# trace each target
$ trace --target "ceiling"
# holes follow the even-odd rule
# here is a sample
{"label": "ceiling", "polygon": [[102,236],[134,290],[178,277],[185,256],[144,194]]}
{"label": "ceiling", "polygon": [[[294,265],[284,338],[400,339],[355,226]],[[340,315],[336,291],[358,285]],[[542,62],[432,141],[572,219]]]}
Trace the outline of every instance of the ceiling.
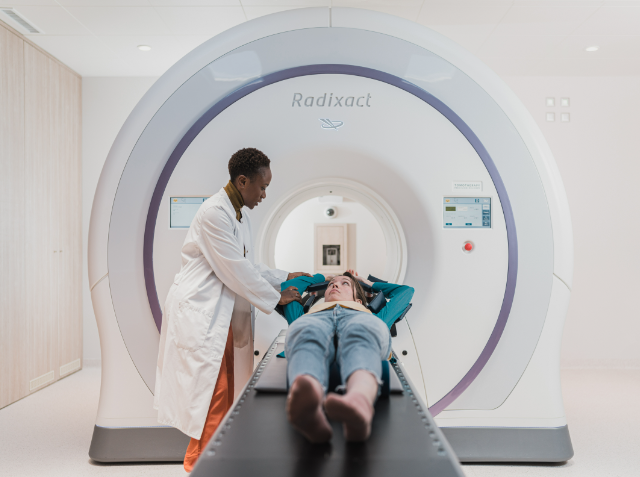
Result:
{"label": "ceiling", "polygon": [[[452,39],[479,57],[501,75],[640,76],[640,0],[0,0],[0,5],[12,7],[45,33],[40,35],[26,35],[35,43],[84,76],[159,76],[186,53],[213,36],[240,23],[283,10],[314,6],[344,6],[364,8],[396,15],[429,27]],[[152,49],[146,52],[140,51],[137,45],[150,45]],[[588,46],[599,46],[598,52],[584,51]]]}

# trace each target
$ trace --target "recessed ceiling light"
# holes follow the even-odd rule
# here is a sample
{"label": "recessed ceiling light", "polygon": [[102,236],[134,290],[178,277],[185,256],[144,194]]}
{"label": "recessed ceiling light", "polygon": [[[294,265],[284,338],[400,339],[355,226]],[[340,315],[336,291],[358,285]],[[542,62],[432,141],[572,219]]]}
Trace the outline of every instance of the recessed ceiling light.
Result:
{"label": "recessed ceiling light", "polygon": [[591,52],[598,51],[599,47],[597,46],[591,46],[584,49],[588,52]]}
{"label": "recessed ceiling light", "polygon": [[142,51],[150,51],[151,49],[151,47],[147,45],[138,45],[138,49]]}

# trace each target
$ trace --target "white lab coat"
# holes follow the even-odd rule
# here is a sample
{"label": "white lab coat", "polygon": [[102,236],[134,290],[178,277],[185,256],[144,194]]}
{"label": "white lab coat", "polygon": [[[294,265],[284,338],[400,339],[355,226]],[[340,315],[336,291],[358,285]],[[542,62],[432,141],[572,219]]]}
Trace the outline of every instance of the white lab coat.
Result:
{"label": "white lab coat", "polygon": [[[246,207],[243,211],[242,223],[237,221],[235,211],[225,190],[221,190],[202,204],[193,220],[182,248],[182,268],[176,276],[166,299],[161,331],[154,400],[154,406],[158,411],[158,422],[178,429],[189,436],[200,439],[222,361],[231,320],[234,314],[234,331],[236,318],[245,320],[241,326],[246,331],[246,319],[250,328],[251,314],[245,313],[249,303],[268,315],[272,312],[280,299],[280,284],[287,279],[287,272],[254,264],[251,227]],[[246,341],[246,332],[242,336],[241,341]]]}

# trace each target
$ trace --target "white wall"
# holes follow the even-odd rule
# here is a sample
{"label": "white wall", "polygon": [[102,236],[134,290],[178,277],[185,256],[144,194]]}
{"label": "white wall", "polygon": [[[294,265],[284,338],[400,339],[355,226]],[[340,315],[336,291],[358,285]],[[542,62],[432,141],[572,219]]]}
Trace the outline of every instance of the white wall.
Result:
{"label": "white wall", "polygon": [[[636,294],[640,284],[640,259],[635,247],[640,233],[640,215],[635,208],[637,178],[640,173],[640,147],[637,140],[640,123],[636,112],[640,110],[640,77],[509,77],[504,78],[531,112],[542,129],[554,153],[564,180],[572,212],[575,241],[575,269],[572,298],[564,335],[562,362],[564,366],[640,366],[640,322]],[[83,78],[83,124],[84,222],[85,248],[91,204],[101,168],[110,146],[127,115],[155,79],[151,78]],[[87,282],[85,278],[84,301],[84,359],[99,359],[99,344]],[[571,115],[571,123],[547,123],[544,118],[547,111],[559,113],[566,109]],[[546,96],[571,98],[570,108],[545,108]]]}
{"label": "white wall", "polygon": [[84,346],[83,357],[86,365],[100,361],[100,346],[97,327],[91,301],[87,272],[87,240],[92,202],[103,165],[112,144],[122,125],[134,107],[157,78],[89,78],[83,78],[83,209],[83,257],[84,261],[83,272],[83,332]]}
{"label": "white wall", "polygon": [[[328,223],[335,224],[342,223],[353,224],[348,230],[350,246],[348,250],[350,255],[349,265],[355,267],[357,272],[365,277],[370,274],[383,279],[386,263],[386,246],[383,231],[373,215],[360,203],[346,199],[343,203],[334,204],[322,203],[316,198],[305,202],[294,209],[284,221],[276,238],[275,253],[275,259],[276,267],[284,270],[314,273],[314,223]],[[335,219],[327,218],[323,211],[330,205],[337,209],[338,213]],[[355,260],[351,259],[355,252]]]}
{"label": "white wall", "polygon": [[[640,314],[637,297],[640,286],[640,256],[636,249],[640,232],[640,213],[635,205],[640,187],[640,144],[638,140],[640,128],[640,78],[628,77],[507,77],[506,81],[525,104],[540,126],[555,156],[565,185],[571,209],[574,233],[575,263],[572,296],[563,341],[562,366],[640,366]],[[569,123],[544,121],[546,111],[569,111],[571,116]],[[545,97],[555,97],[557,102],[564,96],[571,98],[570,108],[545,108]]]}

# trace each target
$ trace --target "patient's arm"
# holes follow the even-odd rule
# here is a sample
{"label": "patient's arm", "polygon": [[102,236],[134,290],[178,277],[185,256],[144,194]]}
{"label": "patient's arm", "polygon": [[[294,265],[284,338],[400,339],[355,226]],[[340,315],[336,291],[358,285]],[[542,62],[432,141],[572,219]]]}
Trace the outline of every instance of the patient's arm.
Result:
{"label": "patient's arm", "polygon": [[[311,277],[300,276],[282,283],[281,286],[281,290],[284,290],[291,286],[295,286],[300,294],[301,296],[310,285],[325,282],[325,276],[321,274],[317,274]],[[284,306],[285,317],[289,325],[295,321],[298,318],[304,314],[303,305],[295,301],[294,301]]]}
{"label": "patient's arm", "polygon": [[390,283],[374,282],[372,285],[373,290],[377,292],[382,291],[389,300],[387,304],[377,315],[377,316],[384,321],[388,328],[391,328],[395,321],[400,316],[407,306],[410,303],[414,293],[414,289],[412,287]]}
{"label": "patient's arm", "polygon": [[364,283],[372,287],[373,291],[378,292],[383,291],[385,298],[389,299],[387,304],[381,311],[376,314],[386,324],[388,328],[391,328],[395,321],[402,314],[409,303],[410,303],[414,293],[414,289],[412,287],[383,282],[372,282],[358,275],[356,271],[350,269],[349,272],[362,283]]}

